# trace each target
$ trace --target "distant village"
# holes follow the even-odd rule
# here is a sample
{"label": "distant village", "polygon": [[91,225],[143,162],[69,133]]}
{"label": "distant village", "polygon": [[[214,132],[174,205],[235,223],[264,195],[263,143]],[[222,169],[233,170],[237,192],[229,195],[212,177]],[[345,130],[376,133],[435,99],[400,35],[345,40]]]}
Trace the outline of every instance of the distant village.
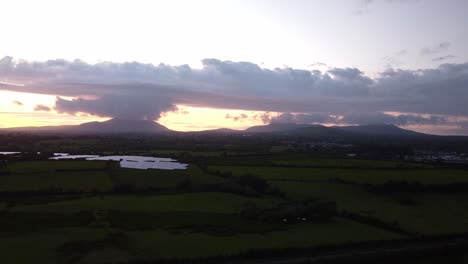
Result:
{"label": "distant village", "polygon": [[468,154],[466,153],[447,152],[427,151],[415,151],[415,154],[411,156],[405,156],[405,160],[409,161],[418,162],[433,163],[456,164],[468,164]]}

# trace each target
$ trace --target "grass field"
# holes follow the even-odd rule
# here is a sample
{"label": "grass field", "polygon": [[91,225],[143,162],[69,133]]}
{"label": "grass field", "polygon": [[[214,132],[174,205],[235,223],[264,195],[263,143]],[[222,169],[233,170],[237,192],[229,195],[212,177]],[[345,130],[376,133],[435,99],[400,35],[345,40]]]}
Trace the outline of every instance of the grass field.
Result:
{"label": "grass field", "polygon": [[72,160],[62,160],[58,161],[54,160],[47,160],[43,161],[28,161],[16,162],[9,165],[7,169],[10,173],[14,174],[35,173],[48,172],[63,171],[73,171],[79,170],[83,171],[90,170],[106,170],[108,162],[104,161],[94,161]]}
{"label": "grass field", "polygon": [[370,160],[350,158],[327,158],[314,155],[297,153],[279,153],[272,155],[256,155],[236,156],[234,155],[226,157],[222,164],[227,164],[239,166],[286,166],[324,168],[333,168],[378,169],[405,169],[428,168],[435,168],[434,165],[419,163],[414,163],[402,161],[386,160]]}
{"label": "grass field", "polygon": [[[367,183],[378,184],[390,180],[418,181],[425,184],[444,184],[458,182],[468,182],[468,172],[463,170],[423,169],[400,170],[350,169],[302,168],[269,167],[234,166],[214,166],[209,169],[225,172],[232,172],[234,176],[246,173],[257,175],[268,180],[270,184],[285,192],[290,197],[297,200],[313,198],[337,201],[338,209],[371,216],[389,222],[397,222],[407,231],[429,234],[460,232],[468,231],[468,211],[464,208],[468,208],[468,194],[414,194],[404,194],[386,195],[371,193],[367,191],[361,186],[345,184],[340,184],[329,182],[330,178],[339,178],[360,183]],[[409,205],[401,201],[409,198],[413,204]]]}
{"label": "grass field", "polygon": [[[345,211],[382,220],[388,223],[396,222],[405,230],[426,235],[468,231],[468,194],[407,193],[395,194],[379,194],[370,192],[358,184],[345,184],[329,180],[338,178],[356,183],[380,184],[390,180],[418,181],[424,184],[444,184],[458,182],[468,182],[468,171],[459,169],[445,169],[416,164],[411,165],[390,161],[368,161],[362,160],[305,158],[294,160],[280,155],[269,160],[262,160],[258,157],[234,157],[253,164],[255,158],[259,164],[272,163],[282,166],[209,166],[210,171],[230,172],[236,177],[247,173],[260,177],[286,194],[254,192],[255,197],[222,192],[200,192],[202,186],[220,183],[234,183],[232,178],[215,176],[204,171],[195,165],[190,165],[187,170],[138,170],[119,168],[116,163],[97,161],[39,161],[15,162],[8,165],[0,176],[0,191],[17,191],[53,189],[89,191],[94,189],[103,192],[47,197],[28,197],[23,199],[0,201],[0,259],[6,263],[76,263],[113,262],[130,259],[134,256],[177,258],[205,257],[224,254],[234,254],[256,249],[305,247],[363,241],[402,238],[400,234],[357,221],[345,219],[342,214],[334,214],[330,222],[312,222],[288,223],[243,217],[240,213],[252,201],[260,210],[280,204],[294,204],[311,198],[336,202],[339,212]],[[110,192],[115,186],[132,185],[138,190],[134,193]],[[120,245],[111,244],[113,234],[118,234],[124,243]],[[180,188],[180,184],[189,181],[193,187],[190,192]],[[151,192],[148,187],[155,187]],[[25,247],[29,253],[24,254]]]}
{"label": "grass field", "polygon": [[40,190],[61,189],[65,191],[76,190],[89,191],[93,190],[104,191],[110,190],[115,186],[125,184],[133,185],[137,188],[145,188],[152,187],[162,189],[175,188],[182,182],[189,181],[193,186],[220,183],[222,179],[205,173],[196,166],[190,165],[187,170],[140,170],[121,168],[115,163],[110,163],[103,161],[33,161],[29,162],[17,162],[10,165],[6,169],[6,174],[0,176],[0,191],[21,191]]}
{"label": "grass field", "polygon": [[8,173],[0,176],[0,191],[23,191],[40,190],[61,189],[65,191],[73,190],[78,191],[82,190],[86,191],[95,190],[103,191],[110,190],[113,185],[107,171],[107,163],[100,161],[58,161],[49,160],[45,161],[38,161],[16,162],[9,165],[6,169]]}
{"label": "grass field", "polygon": [[[370,193],[364,190],[360,186],[337,184],[322,182],[283,182],[275,181],[270,184],[279,188],[295,199],[318,198],[328,200],[336,201],[339,210],[345,210],[364,215],[368,215],[389,222],[397,221],[403,228],[409,231],[427,234],[461,232],[468,231],[468,211],[464,208],[468,208],[468,194],[440,195],[435,194],[417,195],[400,194],[390,195],[381,195]],[[403,204],[400,199],[409,199],[413,201],[412,205]]]}
{"label": "grass field", "polygon": [[371,160],[336,158],[316,158],[306,157],[299,155],[284,155],[284,157],[272,158],[272,165],[288,166],[317,167],[332,168],[330,167],[339,168],[353,168],[376,169],[380,168],[384,169],[399,168],[432,168],[432,165],[413,163],[404,162],[398,161],[376,160]]}
{"label": "grass field", "polygon": [[0,176],[0,191],[19,191],[42,190],[56,189],[59,188],[65,191],[74,190],[82,190],[89,191],[93,189],[103,191],[110,190],[113,186],[110,178],[107,173],[99,171],[74,172],[58,172],[30,174],[13,174]]}
{"label": "grass field", "polygon": [[77,212],[87,210],[98,210],[96,209],[109,210],[138,211],[166,211],[210,212],[225,213],[238,213],[245,202],[252,201],[261,206],[268,206],[276,201],[269,198],[253,198],[225,193],[184,193],[182,194],[160,195],[153,195],[151,196],[141,195],[110,196],[86,198],[51,203],[39,205],[28,205],[15,207],[13,211],[61,212]]}
{"label": "grass field", "polygon": [[230,172],[234,175],[240,175],[248,173],[270,180],[299,181],[325,181],[334,178],[339,178],[350,181],[354,181],[358,183],[369,183],[374,184],[383,183],[390,180],[399,181],[418,181],[425,184],[441,184],[457,182],[468,182],[468,170],[446,169],[351,169],[329,168],[311,168],[289,167],[275,167],[253,166],[209,166],[210,170],[215,171]]}
{"label": "grass field", "polygon": [[[131,237],[135,240],[138,248],[144,249],[143,254],[150,254],[156,257],[199,257],[224,254],[229,253],[237,253],[256,248],[270,248],[303,247],[312,246],[322,244],[336,244],[353,241],[378,240],[399,238],[399,235],[364,225],[344,220],[338,219],[330,223],[324,224],[302,224],[296,225],[287,230],[272,232],[265,234],[240,234],[233,236],[212,236],[201,233],[192,233],[188,232],[180,233],[173,233],[159,230],[148,232],[134,232],[130,233]],[[181,252],[181,248],[187,249]]]}
{"label": "grass field", "polygon": [[212,184],[222,182],[221,178],[209,175],[205,173],[195,165],[191,165],[185,170],[139,170],[120,168],[113,171],[113,176],[114,184],[130,184],[139,187],[173,188],[183,181],[189,181],[195,185]]}
{"label": "grass field", "polygon": [[[215,236],[203,233],[183,232],[178,232],[162,230],[144,231],[131,231],[123,233],[129,237],[130,242],[125,249],[114,248],[110,246],[104,247],[96,247],[86,252],[81,252],[81,260],[100,258],[109,260],[116,256],[122,261],[133,254],[156,258],[160,257],[171,258],[202,257],[232,253],[239,253],[250,249],[261,248],[282,248],[294,246],[299,247],[312,246],[322,244],[335,244],[353,241],[376,240],[399,238],[399,235],[340,219],[328,224],[305,224],[297,225],[286,231],[277,231],[264,234],[239,234],[228,236]],[[0,250],[0,259],[5,263],[62,263],[58,250],[65,242],[102,240],[110,232],[116,232],[114,230],[91,228],[67,228],[63,229],[53,229],[42,232],[36,232],[25,234],[9,236],[0,236],[0,248],[9,250]],[[23,253],[27,247],[28,254]]]}
{"label": "grass field", "polygon": [[59,257],[57,250],[64,243],[68,241],[79,240],[94,240],[103,238],[107,233],[107,231],[102,229],[88,228],[68,228],[66,229],[51,229],[37,232],[15,235],[0,235],[0,258],[3,263],[61,263]]}

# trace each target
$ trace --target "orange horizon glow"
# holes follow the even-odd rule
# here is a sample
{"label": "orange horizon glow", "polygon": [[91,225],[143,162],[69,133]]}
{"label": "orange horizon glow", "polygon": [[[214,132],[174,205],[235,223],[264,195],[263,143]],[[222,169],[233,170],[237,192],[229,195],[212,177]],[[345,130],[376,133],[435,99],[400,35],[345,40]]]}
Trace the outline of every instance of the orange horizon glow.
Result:
{"label": "orange horizon glow", "polygon": [[[77,125],[88,122],[97,121],[105,121],[112,118],[96,116],[85,113],[80,113],[73,115],[58,112],[54,110],[56,96],[39,94],[27,93],[4,91],[0,91],[0,128],[27,127]],[[179,131],[196,131],[223,128],[242,130],[252,126],[261,125],[266,125],[261,119],[253,117],[267,113],[263,111],[252,111],[236,109],[220,109],[204,107],[195,107],[184,105],[177,105],[178,111],[163,113],[159,120],[154,120],[172,130]],[[457,127],[453,125],[434,126],[428,125],[408,125],[401,128],[408,129],[424,133],[446,135],[457,135]],[[34,109],[37,105],[41,105],[49,107],[51,111],[35,111]],[[247,117],[235,121],[233,118],[226,118],[227,114],[232,117],[243,115]],[[273,112],[269,112],[270,117],[278,116],[281,113]],[[398,112],[384,112],[387,114],[394,115],[403,114]],[[320,125],[331,126],[338,126],[346,124],[327,124]],[[458,120],[458,117],[447,117],[450,119]]]}
{"label": "orange horizon glow", "polygon": [[[58,112],[54,110],[56,96],[52,95],[47,95],[4,91],[0,91],[0,128],[49,126],[72,125],[95,121],[105,121],[111,119],[111,117],[103,117],[80,113],[73,115]],[[163,113],[160,119],[156,121],[172,130],[181,131],[196,131],[220,128],[243,129],[252,126],[265,124],[259,120],[255,120],[251,118],[247,118],[235,121],[231,119],[226,118],[226,115],[237,116],[243,114],[250,117],[256,114],[262,114],[265,112],[257,111],[251,111],[231,109],[220,109],[177,105],[178,111]],[[37,105],[41,105],[49,107],[51,111],[35,111],[34,109]]]}

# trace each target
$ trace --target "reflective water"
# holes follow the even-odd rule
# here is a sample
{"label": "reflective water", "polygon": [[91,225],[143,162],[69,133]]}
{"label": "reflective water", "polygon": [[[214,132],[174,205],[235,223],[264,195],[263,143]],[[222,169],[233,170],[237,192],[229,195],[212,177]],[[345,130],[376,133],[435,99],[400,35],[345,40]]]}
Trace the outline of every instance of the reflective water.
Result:
{"label": "reflective water", "polygon": [[0,155],[9,155],[16,154],[20,154],[20,152],[0,152]]}
{"label": "reflective water", "polygon": [[72,159],[98,160],[102,160],[106,161],[110,160],[115,161],[120,161],[120,166],[124,168],[141,169],[159,169],[170,170],[179,169],[183,170],[187,169],[188,164],[180,163],[173,159],[169,158],[146,157],[144,156],[109,156],[87,155],[69,155],[66,153],[54,153],[54,157],[49,158],[53,160]]}

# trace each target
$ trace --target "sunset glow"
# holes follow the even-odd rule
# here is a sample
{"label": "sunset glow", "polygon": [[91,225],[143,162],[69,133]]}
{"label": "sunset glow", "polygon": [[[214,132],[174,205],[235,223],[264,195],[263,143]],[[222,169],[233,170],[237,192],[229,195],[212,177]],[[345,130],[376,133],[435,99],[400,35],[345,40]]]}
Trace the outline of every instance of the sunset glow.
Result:
{"label": "sunset glow", "polygon": [[[0,91],[0,127],[6,128],[13,127],[44,126],[75,125],[87,122],[96,121],[105,121],[112,117],[103,117],[95,116],[84,113],[80,113],[76,115],[71,115],[58,113],[54,108],[56,97],[52,95],[41,95],[29,93],[23,93],[4,91]],[[181,131],[195,131],[228,127],[235,129],[244,129],[253,125],[262,125],[264,124],[260,119],[248,118],[236,120],[225,116],[240,116],[243,114],[251,117],[262,114],[264,112],[224,109],[203,108],[178,105],[178,110],[166,113],[160,118],[159,122],[171,129]],[[35,110],[37,105],[41,105],[49,107],[51,111],[39,111]]]}

